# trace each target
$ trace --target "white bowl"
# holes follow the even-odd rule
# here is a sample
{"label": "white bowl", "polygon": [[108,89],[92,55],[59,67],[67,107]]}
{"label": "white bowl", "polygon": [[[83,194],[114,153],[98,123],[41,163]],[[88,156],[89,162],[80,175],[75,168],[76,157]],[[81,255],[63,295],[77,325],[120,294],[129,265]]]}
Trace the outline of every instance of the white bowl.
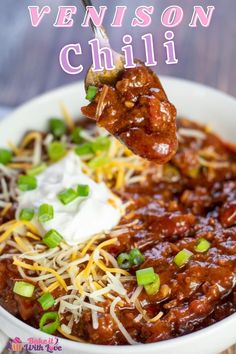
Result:
{"label": "white bowl", "polygon": [[[219,353],[223,350],[236,342],[236,314],[204,329],[191,334],[174,339],[157,343],[133,346],[102,346],[87,344],[76,343],[65,339],[60,339],[60,344],[62,347],[62,353],[69,354],[107,354],[126,354],[130,353],[135,354],[140,354],[145,351],[148,354],[215,354]],[[182,80],[170,78],[162,78],[163,83],[170,100],[176,105],[179,115],[184,116],[202,123],[210,125],[213,129],[226,139],[235,142],[236,119],[236,100],[222,93],[198,84]],[[48,118],[52,116],[60,116],[59,102],[63,101],[68,108],[70,112],[75,118],[80,116],[80,107],[85,104],[83,83],[79,83],[58,89],[33,100],[18,109],[12,114],[0,123],[0,146],[6,146],[9,140],[18,142],[26,130],[33,129],[42,129],[46,128]],[[14,317],[0,307],[0,328],[9,338],[20,337],[24,342],[29,338],[48,338],[47,335],[27,325]]]}

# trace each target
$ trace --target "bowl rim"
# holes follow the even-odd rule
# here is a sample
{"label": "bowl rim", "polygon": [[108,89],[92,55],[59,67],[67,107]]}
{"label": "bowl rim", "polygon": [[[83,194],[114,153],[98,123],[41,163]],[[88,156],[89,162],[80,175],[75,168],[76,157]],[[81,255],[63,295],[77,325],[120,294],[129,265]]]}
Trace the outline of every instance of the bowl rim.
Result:
{"label": "bowl rim", "polygon": [[[101,353],[107,350],[112,350],[113,353],[124,353],[122,354],[130,353],[132,346],[128,345],[102,345],[83,342],[77,342],[64,338],[46,334],[22,321],[11,314],[0,305],[0,316],[12,322],[15,326],[20,327],[27,333],[29,333],[29,337],[33,335],[37,338],[43,337],[46,338],[59,338],[62,349],[72,349],[81,350],[81,351],[90,349]],[[208,336],[210,334],[220,328],[235,322],[236,324],[236,313],[235,313],[209,326],[188,334],[170,339],[152,343],[141,343],[135,346],[135,352],[141,354],[144,348],[149,349],[170,349],[180,344],[187,344],[198,337]],[[0,120],[0,128],[8,120],[10,120],[22,110],[37,103],[38,105],[46,99],[52,99],[65,91],[72,90],[79,85],[81,85],[81,81],[79,81],[74,83],[62,86],[35,97],[24,103],[12,111],[7,116]],[[233,104],[236,104],[236,98],[231,95],[209,86],[196,82],[172,76],[159,76],[165,85],[165,83],[171,82],[193,86],[200,90],[204,90],[213,94],[218,95],[226,99],[231,100]],[[0,329],[4,332],[4,328]]]}
{"label": "bowl rim", "polygon": [[[0,125],[4,124],[4,121],[10,119],[17,114],[22,110],[34,104],[37,104],[46,99],[52,98],[56,96],[65,91],[72,90],[80,85],[83,85],[83,81],[82,80],[75,82],[57,87],[44,93],[38,95],[21,104],[17,107],[13,107],[12,111],[11,111],[5,116],[0,121]],[[213,94],[218,95],[225,99],[230,100],[232,104],[236,104],[236,97],[226,92],[205,84],[187,79],[180,78],[176,76],[159,75],[159,77],[163,83],[164,88],[167,83],[172,82],[172,83],[188,85],[196,88],[204,90]]]}
{"label": "bowl rim", "polygon": [[[99,350],[99,353],[109,349],[114,353],[130,354],[132,346],[127,344],[125,345],[104,345],[82,342],[78,342],[70,340],[65,338],[47,334],[42,332],[38,329],[31,326],[22,321],[11,314],[0,305],[0,314],[12,321],[15,322],[15,325],[21,326],[23,330],[27,331],[29,334],[29,338],[35,335],[34,338],[57,338],[61,342],[59,342],[63,349],[70,348],[76,349],[81,351],[88,349],[95,350],[95,349]],[[201,337],[210,335],[211,334],[222,327],[227,324],[236,323],[236,313],[235,313],[209,326],[196,331],[192,333],[186,334],[178,337],[165,340],[159,342],[147,343],[138,343],[135,346],[135,352],[141,354],[144,348],[149,349],[166,349],[175,347],[179,344],[183,343],[183,341],[186,346],[190,342],[197,338],[200,340]]]}

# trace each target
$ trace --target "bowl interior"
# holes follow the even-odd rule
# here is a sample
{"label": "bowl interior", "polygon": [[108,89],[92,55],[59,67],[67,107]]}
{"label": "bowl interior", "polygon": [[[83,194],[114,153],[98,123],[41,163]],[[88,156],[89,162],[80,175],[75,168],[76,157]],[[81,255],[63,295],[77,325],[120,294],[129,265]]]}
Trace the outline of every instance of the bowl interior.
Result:
{"label": "bowl interior", "polygon": [[[201,85],[182,80],[170,78],[162,78],[162,82],[171,101],[176,105],[179,117],[180,115],[210,126],[225,139],[235,143],[236,113],[236,100],[233,98],[215,90]],[[60,105],[61,101],[66,106],[72,117],[76,118],[81,116],[80,107],[86,104],[83,82],[79,82],[56,90],[35,99],[18,109],[7,118],[0,123],[0,146],[7,146],[9,141],[17,143],[25,132],[32,129],[46,129],[48,118],[53,117],[61,117]],[[184,354],[188,352],[190,343],[199,343],[199,336],[204,340],[212,338],[211,349],[214,345],[214,340],[219,345],[219,341],[214,339],[214,333],[219,333],[219,330],[224,329],[226,337],[230,337],[225,345],[230,345],[236,338],[229,330],[236,321],[236,315],[233,315],[217,324],[201,331],[187,336],[165,342],[149,345],[145,345],[145,348],[149,348],[148,353],[165,353],[172,354],[178,348],[182,348],[182,353]],[[130,347],[126,346],[122,348],[113,348],[106,351],[108,347],[100,346],[77,344],[66,340],[62,340],[64,347],[74,353],[82,350],[83,353],[99,353],[111,351],[119,353],[126,353],[131,352]],[[6,321],[7,327],[5,330],[7,333],[11,325],[16,326],[11,328],[11,334],[15,328],[19,328],[20,321],[15,319],[0,307],[0,314]],[[24,329],[24,333],[29,331],[29,337],[37,332],[40,338],[40,333],[34,329],[22,323],[22,329]],[[143,345],[137,347],[132,353],[141,353]],[[194,353],[198,353],[203,352],[199,346]],[[215,351],[207,351],[206,349],[205,353],[212,353]],[[222,341],[221,349],[225,348]],[[0,323],[0,328],[4,329],[4,327]],[[185,350],[181,347],[185,344]]]}

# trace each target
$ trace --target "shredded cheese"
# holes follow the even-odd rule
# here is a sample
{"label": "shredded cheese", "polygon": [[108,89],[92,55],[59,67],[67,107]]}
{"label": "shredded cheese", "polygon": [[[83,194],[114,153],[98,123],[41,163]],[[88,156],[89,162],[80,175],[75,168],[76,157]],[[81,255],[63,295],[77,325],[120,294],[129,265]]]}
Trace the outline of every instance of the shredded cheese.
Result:
{"label": "shredded cheese", "polygon": [[142,291],[143,290],[143,286],[138,286],[135,290],[130,299],[130,301],[131,303],[135,303]]}
{"label": "shredded cheese", "polygon": [[20,145],[20,148],[23,149],[29,144],[32,140],[41,139],[42,137],[41,133],[34,131],[29,133],[24,137],[24,138]]}
{"label": "shredded cheese", "polygon": [[38,284],[41,289],[43,293],[45,293],[49,291],[48,288],[44,285],[43,281],[39,281]]}
{"label": "shredded cheese", "polygon": [[97,251],[98,249],[98,251],[105,247],[115,244],[117,241],[117,239],[116,238],[112,238],[114,239],[107,240],[99,244],[96,248]]}
{"label": "shredded cheese", "polygon": [[91,247],[94,243],[99,237],[99,235],[95,235],[84,247],[80,253],[81,253],[81,257],[83,257]]}
{"label": "shredded cheese", "polygon": [[30,250],[30,249],[24,241],[18,236],[14,236],[14,239],[15,241],[23,251],[24,252],[29,252]]}
{"label": "shredded cheese", "polygon": [[[0,242],[2,242],[6,240],[11,234],[14,231],[19,227],[22,226],[26,226],[30,231],[34,233],[38,233],[36,227],[29,222],[27,221],[17,221],[4,232],[0,237]],[[1,225],[2,228],[5,225]]]}
{"label": "shredded cheese", "polygon": [[227,161],[208,161],[203,158],[199,156],[198,158],[201,165],[207,167],[211,168],[216,169],[226,168],[230,166],[229,162]]}
{"label": "shredded cheese", "polygon": [[41,237],[37,236],[31,232],[28,231],[25,236],[31,238],[31,239],[39,241],[41,239],[39,238]]}
{"label": "shredded cheese", "polygon": [[117,239],[113,238],[115,239],[108,240],[103,242],[97,246],[95,250],[91,256],[87,266],[83,272],[83,276],[88,277],[91,271],[92,266],[94,261],[94,254],[98,251],[104,247],[114,244],[117,242]]}
{"label": "shredded cheese", "polygon": [[116,306],[120,301],[121,300],[120,297],[116,297],[113,301],[110,307],[110,313],[112,317],[116,323],[119,329],[126,339],[129,344],[133,345],[138,343],[134,340],[132,338],[123,325],[118,318],[115,312],[115,308]]}
{"label": "shredded cheese", "polygon": [[13,264],[29,270],[38,271],[44,271],[53,274],[58,281],[63,287],[66,291],[67,290],[67,286],[65,282],[59,274],[54,270],[48,267],[39,266],[37,263],[35,263],[32,265],[20,261],[15,257],[13,257],[14,261]]}
{"label": "shredded cheese", "polygon": [[125,171],[124,167],[122,167],[118,170],[116,183],[115,187],[116,189],[120,189],[124,184],[125,176]]}
{"label": "shredded cheese", "polygon": [[8,212],[11,208],[12,207],[12,203],[8,203],[1,212],[1,216],[4,217]]}
{"label": "shredded cheese", "polygon": [[147,314],[146,310],[143,309],[138,299],[135,301],[135,306],[136,308],[142,316],[142,317],[147,323],[150,319]]}
{"label": "shredded cheese", "polygon": [[158,319],[159,321],[161,317],[162,317],[164,313],[163,312],[159,312],[156,316],[149,320],[149,322],[154,323],[158,321]]}
{"label": "shredded cheese", "polygon": [[73,131],[74,127],[75,129],[75,124],[73,119],[65,105],[61,102],[60,105],[61,111],[63,115],[65,122],[67,126],[70,131]]}
{"label": "shredded cheese", "polygon": [[206,139],[206,135],[203,131],[195,129],[183,128],[179,128],[178,130],[178,134],[182,135],[181,136],[193,138],[199,139],[203,140]]}
{"label": "shredded cheese", "polygon": [[4,230],[9,226],[15,223],[17,221],[14,219],[12,220],[11,220],[5,223],[0,225],[0,232]]}
{"label": "shredded cheese", "polygon": [[14,144],[10,141],[9,140],[8,145],[17,157],[18,156],[22,153],[21,152],[20,148],[19,148]]}
{"label": "shredded cheese", "polygon": [[[97,311],[93,308],[91,309],[92,313],[92,319],[93,327],[94,329],[98,329],[99,327],[98,316]],[[95,304],[95,300],[94,302],[91,298],[90,301],[90,302],[93,306]]]}
{"label": "shredded cheese", "polygon": [[59,281],[57,281],[53,283],[49,286],[48,286],[47,290],[48,288],[48,292],[52,293],[53,291],[57,289],[60,285]]}
{"label": "shredded cheese", "polygon": [[73,341],[79,342],[83,342],[82,341],[79,337],[69,334],[64,331],[63,331],[62,327],[60,327],[56,330],[60,333],[65,337]]}
{"label": "shredded cheese", "polygon": [[4,242],[1,246],[0,244],[0,254],[1,254],[5,247],[5,246]]}
{"label": "shredded cheese", "polygon": [[39,137],[35,139],[35,142],[34,149],[32,163],[33,161],[33,166],[36,166],[40,164],[42,152],[42,135],[39,136]]}
{"label": "shredded cheese", "polygon": [[110,268],[106,267],[104,263],[101,261],[95,260],[95,262],[99,268],[100,268],[105,272],[116,273],[125,275],[129,275],[131,274],[126,271],[122,269],[118,268]]}
{"label": "shredded cheese", "polygon": [[22,162],[24,163],[9,163],[8,165],[10,168],[23,170],[27,170],[31,168],[32,166],[32,164],[26,163]]}

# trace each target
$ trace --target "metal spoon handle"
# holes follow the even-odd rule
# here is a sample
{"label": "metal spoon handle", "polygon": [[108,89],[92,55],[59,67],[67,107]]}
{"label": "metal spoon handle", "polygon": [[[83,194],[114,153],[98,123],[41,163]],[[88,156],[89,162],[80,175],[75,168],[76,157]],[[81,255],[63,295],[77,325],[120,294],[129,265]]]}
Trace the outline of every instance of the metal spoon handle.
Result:
{"label": "metal spoon handle", "polygon": [[[90,19],[90,26],[93,32],[94,32],[95,38],[99,39],[100,42],[102,46],[110,46],[109,40],[104,27],[102,26],[98,27],[94,25],[94,24]],[[87,5],[88,6],[93,6],[91,0],[82,0],[82,2],[86,10]]]}

